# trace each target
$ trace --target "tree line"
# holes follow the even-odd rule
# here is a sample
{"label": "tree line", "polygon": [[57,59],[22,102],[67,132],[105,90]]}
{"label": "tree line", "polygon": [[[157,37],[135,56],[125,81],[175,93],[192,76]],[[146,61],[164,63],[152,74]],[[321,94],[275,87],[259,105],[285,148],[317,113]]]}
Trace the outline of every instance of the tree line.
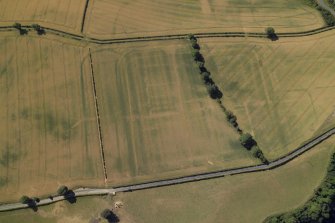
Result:
{"label": "tree line", "polygon": [[[63,185],[57,189],[57,196],[62,196],[68,201],[71,203],[75,203],[76,201],[76,196],[73,190],[69,189],[67,186]],[[36,197],[32,197],[32,198],[26,195],[23,195],[20,199],[20,203],[28,205],[31,208],[35,211],[37,211],[37,205],[40,201],[40,199]],[[111,210],[109,209],[104,209],[100,214],[101,217],[105,219],[109,222],[111,223],[115,223],[120,221],[119,217]],[[50,195],[48,198],[52,200],[53,200],[53,196]]]}
{"label": "tree line", "polygon": [[[16,23],[13,24],[13,27],[18,30],[20,35],[24,35],[28,34],[28,30],[21,25],[21,24],[16,22]],[[36,31],[38,35],[44,35],[45,33],[45,31],[43,27],[42,27],[38,24],[32,24],[31,27],[32,28]]]}
{"label": "tree line", "polygon": [[[188,38],[191,44],[192,50],[192,56],[199,70],[199,73],[207,89],[208,94],[212,99],[216,100],[225,114],[228,122],[240,135],[240,142],[242,146],[252,153],[253,157],[260,159],[262,163],[268,163],[268,161],[261,150],[258,146],[256,141],[250,133],[244,133],[238,124],[236,115],[233,112],[226,109],[222,102],[223,93],[222,92],[212,79],[211,74],[205,66],[205,60],[203,56],[200,51],[200,46],[198,43],[197,38],[192,34],[188,34]],[[269,37],[273,37],[275,34],[273,27],[267,31]]]}
{"label": "tree line", "polygon": [[331,158],[330,163],[328,167],[326,176],[321,184],[318,188],[314,190],[314,196],[302,206],[291,212],[286,213],[273,216],[266,219],[263,223],[331,223],[335,222],[335,152]]}

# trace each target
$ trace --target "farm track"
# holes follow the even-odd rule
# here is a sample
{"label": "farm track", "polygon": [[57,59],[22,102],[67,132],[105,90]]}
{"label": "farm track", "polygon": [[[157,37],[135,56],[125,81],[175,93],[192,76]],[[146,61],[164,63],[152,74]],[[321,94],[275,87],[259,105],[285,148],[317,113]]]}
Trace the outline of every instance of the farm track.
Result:
{"label": "farm track", "polygon": [[[163,180],[149,182],[106,189],[92,188],[81,188],[74,190],[76,197],[87,196],[100,195],[104,195],[113,193],[124,192],[129,192],[133,191],[166,186],[199,181],[240,174],[265,171],[278,168],[279,167],[298,157],[304,153],[322,142],[330,137],[335,134],[335,128],[333,128],[328,131],[311,140],[303,145],[297,148],[292,152],[278,159],[266,164],[229,169],[213,172],[204,173],[175,178]],[[17,203],[13,203],[11,204],[4,204],[0,205],[0,212],[3,211],[17,210],[18,209],[29,208],[29,206],[25,204]],[[62,196],[55,196],[52,200],[49,198],[43,199],[35,206],[41,206],[50,204],[61,201],[66,199]]]}

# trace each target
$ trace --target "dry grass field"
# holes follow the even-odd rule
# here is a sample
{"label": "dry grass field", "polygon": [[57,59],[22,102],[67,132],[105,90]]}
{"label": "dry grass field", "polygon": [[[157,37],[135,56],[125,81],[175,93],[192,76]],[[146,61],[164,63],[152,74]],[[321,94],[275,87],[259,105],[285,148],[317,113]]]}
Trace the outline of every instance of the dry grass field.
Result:
{"label": "dry grass field", "polygon": [[334,61],[335,31],[325,33],[312,37],[280,39],[274,42],[264,39],[241,38],[227,39],[201,39],[202,52],[207,60],[207,66],[211,72],[216,83],[222,88],[224,95],[224,103],[237,115],[241,128],[254,134],[263,151],[268,158],[272,159],[291,151],[300,144],[314,135],[320,129],[325,129],[335,124],[334,114],[335,110],[335,66]]}
{"label": "dry grass field", "polygon": [[238,141],[238,134],[228,125],[224,114],[216,103],[209,97],[191,57],[191,52],[188,42],[184,41],[172,41],[118,45],[92,49],[94,69],[98,97],[102,131],[109,179],[112,185],[128,182],[136,182],[146,179],[155,179],[195,173],[204,171],[256,164],[257,160],[253,159],[250,154],[241,147]]}
{"label": "dry grass field", "polygon": [[86,2],[86,0],[0,0],[0,26],[12,25],[15,21],[20,22],[23,24],[27,24],[38,23],[45,26],[49,27],[63,30],[71,32],[80,32],[81,28],[82,19]]}
{"label": "dry grass field", "polygon": [[64,44],[60,42],[39,38],[18,37],[14,34],[3,34],[0,38],[0,49],[2,53],[0,58],[0,187],[1,201],[17,199],[23,194],[34,195],[41,195],[47,193],[54,193],[59,184],[80,185],[93,185],[97,186],[103,184],[102,168],[99,147],[89,63],[81,64],[88,51],[79,45]]}
{"label": "dry grass field", "polygon": [[[106,208],[112,208],[124,223],[171,223],[215,223],[219,222],[240,223],[259,223],[270,214],[285,212],[303,204],[313,194],[313,190],[320,184],[326,171],[330,156],[334,151],[334,140],[322,144],[291,162],[277,169],[269,171],[222,178],[211,180],[154,189],[118,194],[114,197],[95,197],[79,198],[76,204],[72,205],[67,202],[61,202],[45,207],[40,207],[36,214],[31,210],[23,210],[0,213],[0,222],[25,223],[71,223],[94,222],[93,219],[97,219],[101,211]],[[123,202],[123,207],[119,209],[114,209],[114,202]]]}
{"label": "dry grass field", "polygon": [[152,1],[144,0],[139,0],[135,1],[129,0],[91,0],[88,10],[87,19],[85,26],[86,34],[99,38],[108,38],[153,35],[196,32],[241,31],[263,32],[265,27],[272,26],[281,32],[304,31],[321,27],[325,24],[318,11],[305,5],[304,0],[181,0],[177,1],[165,0],[156,0]]}

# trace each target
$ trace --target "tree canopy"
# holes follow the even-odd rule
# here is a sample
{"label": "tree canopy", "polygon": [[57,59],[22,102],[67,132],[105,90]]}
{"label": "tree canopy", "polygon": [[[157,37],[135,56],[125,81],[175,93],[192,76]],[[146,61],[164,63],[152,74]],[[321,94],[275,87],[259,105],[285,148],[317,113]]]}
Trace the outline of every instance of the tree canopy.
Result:
{"label": "tree canopy", "polygon": [[240,141],[243,146],[248,149],[251,149],[253,145],[254,146],[256,144],[255,140],[253,138],[250,133],[245,133],[240,136]]}
{"label": "tree canopy", "polygon": [[29,204],[30,203],[32,199],[29,197],[25,195],[24,195],[20,198],[20,202],[23,204]]}
{"label": "tree canopy", "polygon": [[335,152],[332,156],[331,161],[328,168],[326,177],[320,186],[314,192],[314,196],[306,203],[301,207],[291,212],[270,217],[265,220],[265,223],[286,223],[290,222],[299,223],[330,223],[335,222]]}
{"label": "tree canopy", "polygon": [[63,196],[67,194],[69,190],[67,186],[62,185],[62,186],[59,187],[57,191],[58,196],[59,195],[63,195]]}

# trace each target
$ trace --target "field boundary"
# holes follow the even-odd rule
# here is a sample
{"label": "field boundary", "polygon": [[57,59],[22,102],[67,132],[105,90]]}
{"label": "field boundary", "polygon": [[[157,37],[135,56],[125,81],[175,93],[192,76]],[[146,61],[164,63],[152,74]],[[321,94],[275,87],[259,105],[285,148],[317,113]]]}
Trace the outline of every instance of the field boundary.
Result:
{"label": "field boundary", "polygon": [[[309,141],[303,145],[298,147],[294,151],[287,154],[276,160],[269,162],[269,164],[263,164],[236,168],[204,173],[195,174],[181,177],[162,180],[152,181],[136,184],[123,186],[112,188],[107,188],[103,189],[99,188],[80,188],[73,190],[76,197],[90,196],[112,194],[120,192],[130,192],[134,191],[161,187],[193,182],[235,175],[240,174],[244,174],[256,172],[267,171],[280,167],[291,161],[313,148],[317,145],[326,140],[335,134],[335,127],[321,134],[317,137]],[[7,211],[22,209],[26,208],[30,208],[30,206],[26,204],[18,203],[13,203],[11,204],[4,204],[0,205],[0,212]],[[36,206],[48,205],[60,201],[67,199],[63,196],[56,196],[51,199],[49,198],[41,199],[39,203],[36,203]]]}
{"label": "field boundary", "polygon": [[91,50],[89,47],[89,59],[91,71],[91,76],[93,93],[95,104],[95,108],[97,123],[99,139],[100,149],[101,156],[103,167],[104,177],[104,181],[106,185],[107,182],[107,174],[105,158],[104,150],[103,139],[102,135],[100,117],[99,108],[97,95],[96,91],[96,87],[94,75],[93,63],[92,58]]}
{"label": "field boundary", "polygon": [[[106,39],[100,39],[88,37],[55,29],[41,26],[41,28],[45,30],[47,34],[51,34],[65,38],[90,43],[102,45],[113,44],[129,43],[144,42],[155,41],[174,40],[187,39],[189,33],[176,34],[170,35],[144,36],[124,38]],[[203,33],[193,33],[196,38],[215,38],[224,37],[226,38],[239,37],[268,38],[267,34],[263,33],[251,32],[205,32]],[[335,26],[327,26],[307,31],[299,32],[290,32],[276,33],[277,37],[279,38],[298,37],[302,37],[314,35],[325,32],[330,31],[335,29]],[[0,28],[0,32],[9,31],[18,31],[11,26],[4,26]],[[34,29],[30,26],[21,26],[28,31],[32,31]]]}
{"label": "field boundary", "polygon": [[83,15],[81,26],[81,33],[83,33],[85,23],[87,11],[89,4],[90,0],[86,0],[85,6],[84,10]]}

